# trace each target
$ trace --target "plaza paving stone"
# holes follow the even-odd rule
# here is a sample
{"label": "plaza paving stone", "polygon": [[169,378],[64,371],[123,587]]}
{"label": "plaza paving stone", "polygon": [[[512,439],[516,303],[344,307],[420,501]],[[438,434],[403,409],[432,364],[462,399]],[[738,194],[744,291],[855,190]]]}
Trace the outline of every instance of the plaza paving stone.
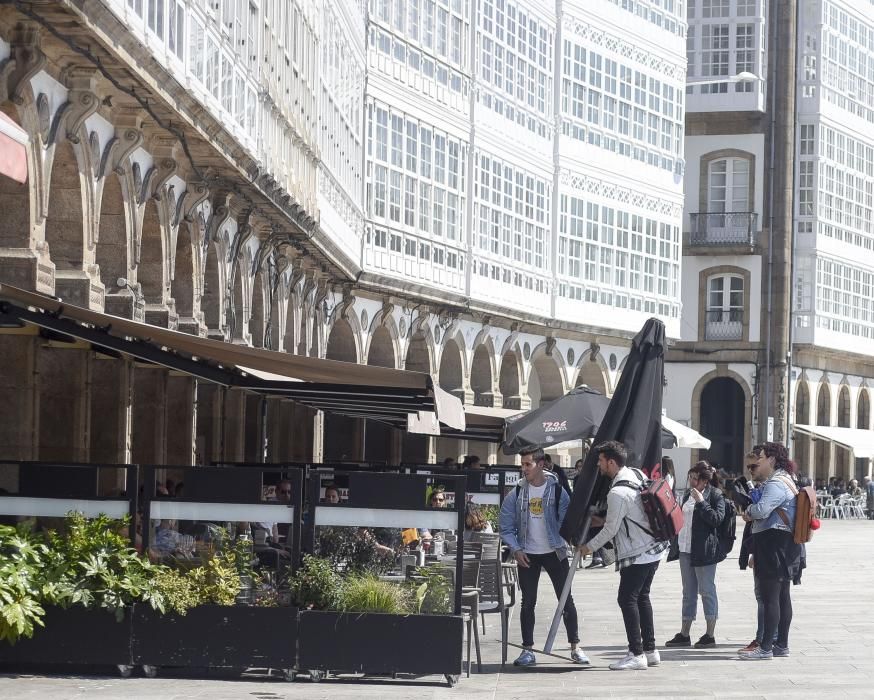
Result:
{"label": "plaza paving stone", "polygon": [[[279,680],[195,679],[168,676],[165,671],[156,679],[80,676],[0,675],[0,698],[9,700],[64,699],[168,700],[202,698],[211,700],[360,699],[423,700],[427,698],[468,698],[472,700],[575,697],[746,698],[874,698],[874,621],[871,606],[874,577],[874,521],[826,521],[809,546],[809,565],[800,587],[793,587],[794,619],[790,641],[792,657],[768,662],[739,661],[734,650],[750,641],[756,628],[751,573],[738,570],[736,552],[719,567],[717,577],[720,607],[716,649],[662,649],[662,666],[639,672],[609,672],[607,665],[625,652],[624,629],[615,599],[618,575],[611,569],[579,571],[573,589],[580,614],[583,645],[592,660],[592,669],[582,669],[558,659],[540,656],[537,668],[524,671],[500,667],[500,628],[489,615],[483,642],[483,671],[461,679],[454,689],[447,688],[441,678],[325,680],[315,685],[302,676],[292,683]],[[662,563],[652,588],[658,644],[662,644],[679,630],[680,576],[677,563]],[[555,601],[546,574],[541,581],[536,643],[543,643]],[[511,640],[519,641],[518,608],[511,621]],[[703,633],[703,616],[692,629],[693,639]],[[556,652],[567,653],[562,630]],[[422,654],[427,654],[427,640],[421,640]]]}

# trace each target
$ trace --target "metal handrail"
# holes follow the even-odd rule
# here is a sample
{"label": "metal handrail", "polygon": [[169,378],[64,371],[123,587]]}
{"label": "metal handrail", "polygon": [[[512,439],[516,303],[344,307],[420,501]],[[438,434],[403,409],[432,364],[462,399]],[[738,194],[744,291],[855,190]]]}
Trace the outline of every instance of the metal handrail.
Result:
{"label": "metal handrail", "polygon": [[752,247],[755,243],[755,238],[758,214],[754,212],[700,212],[690,214],[691,231],[690,236],[690,244],[695,245],[713,245],[717,246],[748,245]]}

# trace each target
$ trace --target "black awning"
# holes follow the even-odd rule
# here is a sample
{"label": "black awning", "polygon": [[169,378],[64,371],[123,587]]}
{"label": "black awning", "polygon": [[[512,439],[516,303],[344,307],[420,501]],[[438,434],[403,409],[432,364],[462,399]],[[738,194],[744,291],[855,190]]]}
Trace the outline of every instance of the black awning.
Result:
{"label": "black awning", "polygon": [[464,413],[460,400],[440,389],[428,374],[316,358],[247,347],[204,338],[101,313],[64,303],[57,299],[0,284],[0,329],[30,326],[88,343],[102,352],[126,356],[179,371],[199,379],[226,386],[238,387],[259,394],[286,397],[315,409],[351,416],[372,418],[406,429],[410,414],[435,413],[442,424],[456,430],[464,428]]}

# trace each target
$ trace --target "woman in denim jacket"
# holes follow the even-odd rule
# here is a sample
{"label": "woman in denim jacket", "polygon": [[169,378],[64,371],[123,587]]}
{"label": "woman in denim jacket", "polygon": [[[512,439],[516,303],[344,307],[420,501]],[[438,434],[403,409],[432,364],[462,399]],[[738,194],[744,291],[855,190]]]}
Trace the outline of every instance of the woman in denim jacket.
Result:
{"label": "woman in denim jacket", "polygon": [[[792,606],[790,593],[792,582],[798,578],[803,564],[803,547],[795,543],[793,532],[795,519],[797,487],[795,481],[795,464],[789,460],[787,448],[779,443],[768,442],[753,449],[757,457],[757,476],[765,480],[760,499],[748,507],[742,518],[747,522],[751,522],[754,545],[753,569],[763,602],[765,626],[761,647],[747,652],[740,652],[741,658],[748,660],[762,660],[789,656],[788,636],[792,618]],[[776,642],[772,641],[776,632]]]}

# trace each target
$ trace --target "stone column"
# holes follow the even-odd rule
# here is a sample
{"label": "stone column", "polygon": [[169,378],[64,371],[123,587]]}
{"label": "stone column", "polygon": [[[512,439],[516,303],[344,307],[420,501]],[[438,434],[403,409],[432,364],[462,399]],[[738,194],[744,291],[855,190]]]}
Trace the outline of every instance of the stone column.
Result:
{"label": "stone column", "polygon": [[194,464],[207,466],[221,458],[223,437],[221,427],[222,422],[221,418],[224,405],[223,398],[224,388],[210,382],[202,381],[197,381],[196,394],[195,429],[195,451]]}
{"label": "stone column", "polygon": [[134,371],[132,404],[133,408],[131,457],[132,463],[144,465],[163,465],[167,463],[167,392],[168,370],[158,367],[135,365]]}
{"label": "stone column", "polygon": [[264,434],[263,397],[258,394],[246,394],[245,398],[244,461],[259,463],[264,462]]}
{"label": "stone column", "polygon": [[48,461],[73,462],[89,462],[89,445],[90,351],[78,344],[49,341],[39,346],[37,357],[37,365],[39,393],[38,444],[38,459]]}
{"label": "stone column", "polygon": [[324,461],[324,411],[316,411],[313,418],[313,434],[312,457],[312,461],[316,463],[320,463]]}
{"label": "stone column", "polygon": [[244,461],[245,449],[245,431],[246,395],[244,391],[236,388],[225,389],[224,401],[223,424],[222,430],[224,447],[223,454],[220,459],[227,462],[239,462]]}
{"label": "stone column", "polygon": [[[124,359],[117,359],[95,352],[91,362],[90,409],[90,462],[109,464],[131,464],[132,386],[133,373],[131,361]],[[101,470],[101,493],[108,494],[115,490],[123,491],[126,487],[124,470]]]}
{"label": "stone column", "polygon": [[288,460],[290,431],[291,427],[287,422],[289,410],[287,406],[288,402],[279,397],[267,397],[266,421],[267,425],[267,443],[266,447],[267,455],[266,459],[268,463],[276,463]]}
{"label": "stone column", "polygon": [[[12,334],[1,334],[0,339],[0,395],[4,396],[0,404],[0,454],[7,459],[34,460],[37,456],[37,442],[39,399],[36,369],[39,338],[34,335]],[[0,487],[15,493],[18,489],[17,470],[0,465]]]}
{"label": "stone column", "polygon": [[189,375],[171,372],[167,379],[167,421],[166,432],[167,440],[166,451],[168,464],[192,466],[195,462],[195,441],[197,418],[196,395],[196,380]]}

